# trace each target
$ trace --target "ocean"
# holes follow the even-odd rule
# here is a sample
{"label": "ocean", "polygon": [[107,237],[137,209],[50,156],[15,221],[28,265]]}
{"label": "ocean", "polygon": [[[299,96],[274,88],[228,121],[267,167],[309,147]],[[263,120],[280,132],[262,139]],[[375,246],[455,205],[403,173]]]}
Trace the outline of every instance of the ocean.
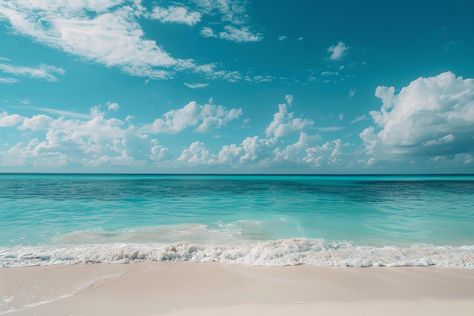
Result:
{"label": "ocean", "polygon": [[305,264],[336,267],[396,266],[428,266],[474,268],[474,176],[408,175],[356,176],[222,175],[106,175],[54,174],[0,174],[0,267],[87,263],[125,263],[141,261],[182,261],[235,263],[264,266]]}

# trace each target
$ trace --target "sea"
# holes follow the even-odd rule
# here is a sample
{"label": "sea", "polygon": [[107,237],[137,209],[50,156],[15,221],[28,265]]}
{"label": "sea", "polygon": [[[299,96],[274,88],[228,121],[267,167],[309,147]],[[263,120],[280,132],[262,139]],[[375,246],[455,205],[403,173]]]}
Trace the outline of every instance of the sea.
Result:
{"label": "sea", "polygon": [[401,267],[406,266],[474,268],[474,175],[135,175],[113,174],[0,174],[0,268],[62,264],[127,263],[147,261],[168,262],[213,262],[264,266],[311,265],[326,267]]}

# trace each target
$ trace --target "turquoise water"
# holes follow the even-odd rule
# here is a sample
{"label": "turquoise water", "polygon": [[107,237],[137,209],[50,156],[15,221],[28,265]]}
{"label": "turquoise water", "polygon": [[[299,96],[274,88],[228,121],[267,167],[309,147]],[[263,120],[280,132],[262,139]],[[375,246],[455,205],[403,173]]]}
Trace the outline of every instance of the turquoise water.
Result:
{"label": "turquoise water", "polygon": [[341,243],[348,242],[351,246],[376,247],[395,246],[401,249],[420,244],[457,247],[474,245],[474,176],[209,176],[133,175],[32,175],[2,174],[0,178],[0,248],[0,261],[12,255],[11,249],[41,249],[46,252],[61,247],[69,249],[93,245],[102,247],[102,252],[109,245],[125,244],[161,246],[184,242],[198,245],[235,247],[260,244],[266,241],[300,239]]}

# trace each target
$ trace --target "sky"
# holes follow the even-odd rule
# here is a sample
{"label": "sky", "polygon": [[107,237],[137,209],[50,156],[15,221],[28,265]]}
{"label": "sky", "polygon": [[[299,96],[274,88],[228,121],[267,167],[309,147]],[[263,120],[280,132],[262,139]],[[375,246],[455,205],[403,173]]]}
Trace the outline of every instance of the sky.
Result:
{"label": "sky", "polygon": [[222,173],[474,173],[474,0],[427,1],[384,1],[296,0],[292,1],[196,0],[156,1],[134,0],[0,0],[0,172]]}

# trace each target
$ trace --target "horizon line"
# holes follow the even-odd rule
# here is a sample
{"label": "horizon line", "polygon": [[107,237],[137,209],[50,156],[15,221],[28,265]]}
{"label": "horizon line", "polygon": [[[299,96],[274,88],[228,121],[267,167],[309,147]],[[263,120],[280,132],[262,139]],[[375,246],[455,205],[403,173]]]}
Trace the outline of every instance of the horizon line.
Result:
{"label": "horizon line", "polygon": [[120,175],[153,176],[474,176],[474,173],[131,173],[109,172],[0,172],[0,175]]}

